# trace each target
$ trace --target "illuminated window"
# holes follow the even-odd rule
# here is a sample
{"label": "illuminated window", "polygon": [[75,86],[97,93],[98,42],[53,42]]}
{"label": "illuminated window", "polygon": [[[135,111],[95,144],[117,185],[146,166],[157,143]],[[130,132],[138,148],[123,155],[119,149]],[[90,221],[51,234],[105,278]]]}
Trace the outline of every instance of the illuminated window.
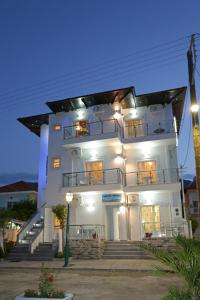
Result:
{"label": "illuminated window", "polygon": [[88,135],[88,124],[86,120],[80,120],[82,121],[77,121],[74,123],[75,127],[75,133],[76,137],[82,136],[84,135]]}
{"label": "illuminated window", "polygon": [[61,164],[61,159],[59,158],[56,158],[52,159],[52,167],[55,169],[60,168]]}
{"label": "illuminated window", "polygon": [[86,169],[87,173],[86,173],[89,179],[90,183],[96,185],[94,184],[99,184],[103,182],[103,162],[101,161],[89,161],[87,162],[86,163]]}
{"label": "illuminated window", "polygon": [[127,129],[128,137],[139,137],[144,136],[144,125],[143,120],[139,119],[133,119],[126,121],[126,125]]}
{"label": "illuminated window", "polygon": [[138,164],[138,183],[141,184],[154,184],[157,182],[156,169],[156,161],[154,160],[151,160],[147,161],[139,161]]}
{"label": "illuminated window", "polygon": [[53,130],[56,131],[60,131],[61,129],[61,124],[56,124],[53,126]]}

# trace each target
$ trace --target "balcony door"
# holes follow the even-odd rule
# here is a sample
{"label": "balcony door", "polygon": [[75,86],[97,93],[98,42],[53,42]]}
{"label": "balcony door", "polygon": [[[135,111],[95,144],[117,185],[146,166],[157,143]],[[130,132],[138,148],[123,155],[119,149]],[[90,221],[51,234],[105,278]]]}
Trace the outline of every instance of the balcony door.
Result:
{"label": "balcony door", "polygon": [[83,136],[88,134],[88,124],[86,120],[78,120],[80,121],[75,121],[74,125],[75,129],[75,136],[78,137]]}
{"label": "balcony door", "polygon": [[141,212],[143,228],[145,234],[151,234],[158,235],[158,234],[160,231],[160,206],[158,205],[154,205],[156,206],[144,206],[141,208]]}
{"label": "balcony door", "polygon": [[95,185],[96,184],[103,184],[103,162],[101,161],[90,161],[86,162],[86,172],[89,182],[89,184]]}
{"label": "balcony door", "polygon": [[139,161],[138,164],[138,184],[154,184],[157,182],[156,173],[156,161],[154,160],[149,160],[147,161]]}
{"label": "balcony door", "polygon": [[127,133],[129,138],[134,137],[139,137],[144,136],[144,124],[142,119],[134,119],[126,121]]}

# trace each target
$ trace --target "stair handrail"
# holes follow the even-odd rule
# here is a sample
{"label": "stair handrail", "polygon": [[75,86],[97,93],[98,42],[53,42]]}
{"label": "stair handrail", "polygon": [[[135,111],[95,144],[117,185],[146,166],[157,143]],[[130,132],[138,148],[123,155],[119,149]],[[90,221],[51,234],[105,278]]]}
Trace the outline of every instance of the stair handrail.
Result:
{"label": "stair handrail", "polygon": [[39,228],[35,235],[30,240],[29,248],[29,252],[32,254],[39,244],[40,243],[44,241],[44,234],[43,236],[44,230],[44,224],[43,222],[41,227],[39,227]]}
{"label": "stair handrail", "polygon": [[[41,210],[39,210],[37,209],[29,218],[21,228],[18,233],[17,238],[17,242],[20,242],[26,234],[26,233],[30,228],[30,224],[32,228],[33,223],[34,224],[36,216],[38,216],[38,220],[41,216]],[[46,204],[46,202],[40,207],[43,208],[44,208]]]}

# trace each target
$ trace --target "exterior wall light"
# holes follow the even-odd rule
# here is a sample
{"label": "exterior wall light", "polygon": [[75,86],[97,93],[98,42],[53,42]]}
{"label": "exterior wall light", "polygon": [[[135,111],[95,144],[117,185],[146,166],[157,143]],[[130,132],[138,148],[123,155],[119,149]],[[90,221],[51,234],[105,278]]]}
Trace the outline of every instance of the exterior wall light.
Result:
{"label": "exterior wall light", "polygon": [[116,118],[117,120],[121,118],[122,116],[117,110],[113,116],[115,120]]}
{"label": "exterior wall light", "polygon": [[124,215],[125,211],[125,206],[123,205],[121,206],[120,207],[120,213],[123,213]]}
{"label": "exterior wall light", "polygon": [[193,113],[197,113],[199,110],[199,105],[197,104],[193,104],[190,109],[191,109],[192,114]]}

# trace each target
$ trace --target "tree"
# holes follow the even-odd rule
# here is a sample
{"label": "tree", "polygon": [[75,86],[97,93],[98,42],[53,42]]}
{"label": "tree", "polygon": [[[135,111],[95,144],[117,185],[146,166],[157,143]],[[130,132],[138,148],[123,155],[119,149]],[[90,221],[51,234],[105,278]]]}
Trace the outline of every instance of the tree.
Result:
{"label": "tree", "polygon": [[155,247],[151,246],[146,246],[155,256],[157,258],[162,262],[171,268],[173,271],[178,273],[184,278],[186,285],[184,289],[180,290],[177,288],[170,289],[167,295],[162,299],[165,300],[195,300],[200,299],[200,241],[192,239],[188,239],[182,236],[178,236],[175,238],[176,244],[176,250],[171,252],[165,250],[161,250]]}
{"label": "tree", "polygon": [[62,251],[63,249],[64,233],[65,222],[66,220],[67,208],[66,206],[62,204],[57,204],[59,205],[54,206],[52,209],[53,212],[59,221],[61,231],[62,231],[61,236],[62,238],[61,245]]}
{"label": "tree", "polygon": [[0,253],[1,251],[3,256],[5,254],[4,241],[5,229],[8,222],[10,221],[11,217],[9,215],[9,211],[8,211],[4,209],[0,209]]}

